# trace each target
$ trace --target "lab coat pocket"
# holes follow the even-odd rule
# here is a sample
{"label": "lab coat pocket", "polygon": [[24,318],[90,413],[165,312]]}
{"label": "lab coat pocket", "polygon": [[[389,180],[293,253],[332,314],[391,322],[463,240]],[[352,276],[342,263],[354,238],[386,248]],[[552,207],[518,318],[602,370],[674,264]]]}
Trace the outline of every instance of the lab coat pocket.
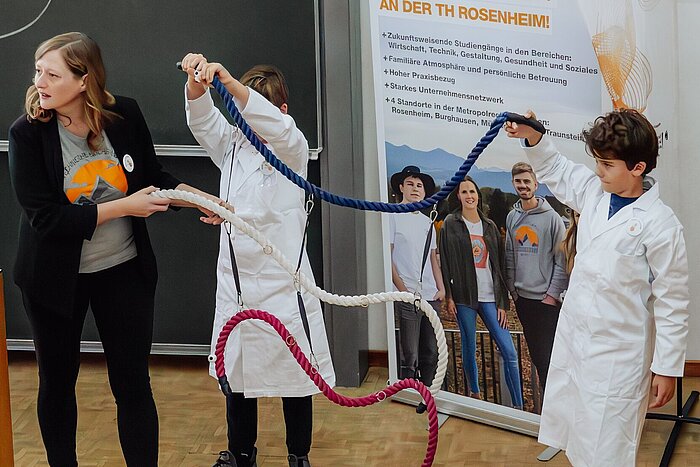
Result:
{"label": "lab coat pocket", "polygon": [[648,390],[645,383],[648,372],[648,363],[645,358],[645,342],[622,342],[614,343],[616,348],[616,357],[613,363],[612,370],[612,376],[610,390],[610,395],[622,398],[636,398],[643,397]]}
{"label": "lab coat pocket", "polygon": [[256,193],[267,212],[273,216],[289,211],[291,209],[297,209],[303,205],[303,190],[298,187],[288,180],[281,173],[274,171],[273,173],[263,175],[261,182],[256,187]]}
{"label": "lab coat pocket", "polygon": [[636,398],[646,389],[642,387],[644,382],[644,356],[645,348],[643,342],[625,341],[616,340],[606,337],[593,335],[587,354],[583,360],[581,376],[585,379],[584,383],[592,392],[614,398]]}
{"label": "lab coat pocket", "polygon": [[260,197],[259,199],[269,208],[273,206],[274,198],[278,190],[278,177],[281,175],[273,169],[271,172],[263,171],[259,182],[256,187],[256,194]]}
{"label": "lab coat pocket", "polygon": [[255,215],[256,219],[256,227],[260,227],[278,222],[278,218],[280,209],[280,186],[279,182],[281,175],[275,171],[267,174],[263,173],[257,182],[254,188],[256,202],[259,206]]}
{"label": "lab coat pocket", "polygon": [[633,241],[626,239],[620,239],[614,247],[616,253],[621,256],[637,256],[643,253],[641,244],[638,238]]}
{"label": "lab coat pocket", "polygon": [[610,269],[609,274],[610,281],[607,283],[611,287],[618,287],[627,291],[628,296],[636,296],[639,292],[640,278],[645,279],[649,276],[649,267],[643,246],[636,243],[629,245],[618,245],[615,249],[614,253],[607,264]]}

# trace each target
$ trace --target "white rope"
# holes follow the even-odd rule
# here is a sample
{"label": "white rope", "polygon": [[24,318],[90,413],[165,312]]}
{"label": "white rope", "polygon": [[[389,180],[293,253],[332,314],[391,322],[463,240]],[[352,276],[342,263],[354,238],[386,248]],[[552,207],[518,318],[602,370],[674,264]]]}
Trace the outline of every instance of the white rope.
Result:
{"label": "white rope", "polygon": [[[359,306],[366,307],[370,304],[375,304],[396,301],[411,303],[416,302],[416,297],[411,292],[386,292],[355,296],[335,295],[321,289],[316,284],[300,271],[296,273],[296,267],[273,245],[259,231],[235,214],[212,201],[201,196],[187,191],[177,190],[160,190],[152,193],[152,195],[162,198],[183,200],[210,210],[253,239],[262,247],[263,253],[272,257],[304,288],[317,298],[326,303],[348,307]],[[434,329],[438,351],[438,363],[435,376],[430,387],[430,392],[434,395],[439,391],[444,379],[448,362],[448,353],[444,330],[438,315],[429,303],[421,297],[420,302],[420,309],[425,313]]]}
{"label": "white rope", "polygon": [[41,18],[48,8],[52,0],[48,0],[42,11],[38,15],[34,20],[22,27],[18,29],[11,32],[0,35],[0,39],[4,39],[20,33],[27,29],[33,25]]}

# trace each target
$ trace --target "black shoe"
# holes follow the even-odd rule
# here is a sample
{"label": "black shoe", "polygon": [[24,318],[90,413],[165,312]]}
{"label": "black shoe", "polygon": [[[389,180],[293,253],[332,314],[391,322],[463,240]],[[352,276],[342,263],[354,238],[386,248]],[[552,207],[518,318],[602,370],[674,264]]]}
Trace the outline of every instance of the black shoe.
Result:
{"label": "black shoe", "polygon": [[253,448],[253,452],[250,454],[243,453],[238,456],[234,456],[230,451],[221,451],[219,454],[219,458],[213,467],[257,467],[256,460],[257,448]]}
{"label": "black shoe", "polygon": [[292,467],[311,467],[311,464],[309,463],[308,456],[297,456],[293,454],[289,454],[291,455],[288,455],[289,466]]}
{"label": "black shoe", "polygon": [[420,402],[416,408],[415,410],[417,414],[422,414],[427,410],[427,406],[422,402]]}
{"label": "black shoe", "polygon": [[234,455],[229,451],[219,451],[219,457],[217,461],[212,467],[238,467]]}
{"label": "black shoe", "polygon": [[235,459],[237,463],[237,467],[257,467],[256,458],[257,452],[257,448],[253,447],[251,454],[246,453],[242,453],[235,455]]}

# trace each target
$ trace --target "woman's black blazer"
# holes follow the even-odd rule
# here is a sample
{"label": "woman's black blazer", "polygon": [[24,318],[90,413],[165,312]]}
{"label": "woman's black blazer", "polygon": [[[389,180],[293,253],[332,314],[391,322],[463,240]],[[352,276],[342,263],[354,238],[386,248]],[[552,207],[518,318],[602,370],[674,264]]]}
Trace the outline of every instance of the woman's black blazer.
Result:
{"label": "woman's black blazer", "polygon": [[[20,221],[18,248],[14,271],[15,282],[26,295],[67,318],[72,314],[83,241],[91,239],[97,224],[97,205],[73,205],[64,193],[64,167],[56,117],[46,123],[37,121],[30,123],[24,114],[12,124],[9,133],[9,163],[11,182],[22,210]],[[135,100],[117,96],[115,105],[108,109],[121,116],[106,126],[105,131],[121,165],[126,154],[130,155],[134,163],[133,171],[124,170],[128,185],[128,195],[150,185],[165,189],[175,188],[180,182],[162,169],[157,160],[151,137],[143,116]],[[156,261],[150,242],[144,218],[132,217],[133,233],[144,278],[150,286],[155,287],[157,279]]]}

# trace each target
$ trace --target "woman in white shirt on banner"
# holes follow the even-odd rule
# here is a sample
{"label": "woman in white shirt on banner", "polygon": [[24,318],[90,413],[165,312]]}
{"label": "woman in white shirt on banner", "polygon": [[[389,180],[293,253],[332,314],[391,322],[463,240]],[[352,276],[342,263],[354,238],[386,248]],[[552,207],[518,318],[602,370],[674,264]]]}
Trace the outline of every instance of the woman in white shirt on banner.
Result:
{"label": "woman in white shirt on banner", "polygon": [[478,373],[476,361],[476,316],[480,316],[498,346],[504,362],[504,372],[513,407],[522,409],[523,403],[518,358],[508,327],[506,309],[510,306],[503,271],[503,244],[501,235],[495,223],[484,215],[481,209],[481,194],[478,187],[471,177],[467,176],[450,196],[459,203],[459,208],[447,216],[440,232],[439,246],[442,272],[445,285],[448,311],[456,317],[461,334],[462,362],[471,397],[482,398],[478,382]]}

